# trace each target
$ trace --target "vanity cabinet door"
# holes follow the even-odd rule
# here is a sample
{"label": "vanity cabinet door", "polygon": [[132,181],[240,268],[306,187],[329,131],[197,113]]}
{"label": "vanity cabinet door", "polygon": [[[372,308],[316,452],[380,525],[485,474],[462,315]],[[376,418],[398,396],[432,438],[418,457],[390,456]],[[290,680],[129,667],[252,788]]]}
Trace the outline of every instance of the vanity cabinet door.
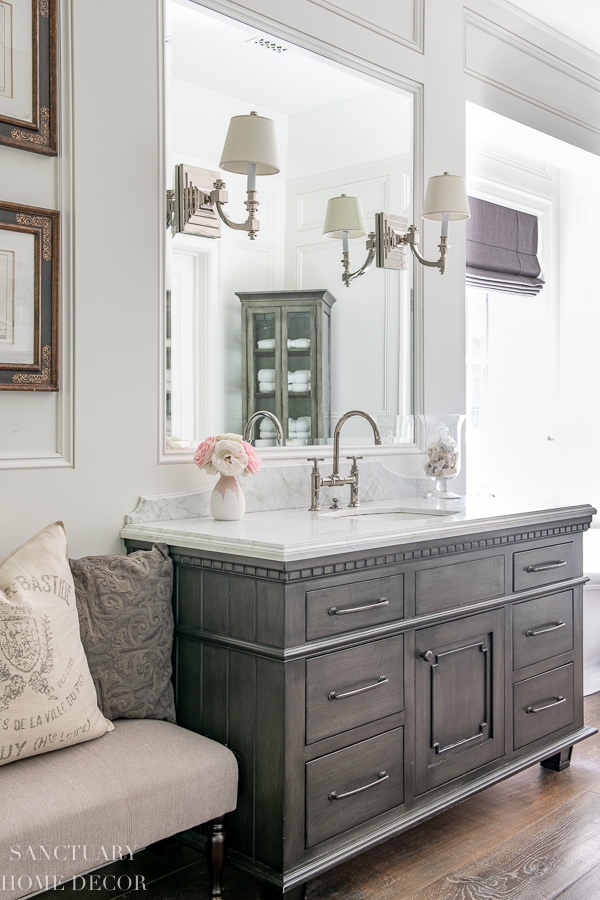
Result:
{"label": "vanity cabinet door", "polygon": [[503,618],[503,610],[489,612],[416,631],[415,687],[417,752],[416,757],[417,793],[422,794],[504,755]]}

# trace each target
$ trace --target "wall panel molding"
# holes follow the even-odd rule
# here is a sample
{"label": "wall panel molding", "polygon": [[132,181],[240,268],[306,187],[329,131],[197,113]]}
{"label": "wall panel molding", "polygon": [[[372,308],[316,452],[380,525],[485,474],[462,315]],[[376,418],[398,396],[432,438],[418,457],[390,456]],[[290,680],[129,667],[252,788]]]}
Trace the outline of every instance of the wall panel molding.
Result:
{"label": "wall panel molding", "polygon": [[[57,207],[61,211],[60,336],[60,348],[59,393],[48,395],[48,401],[56,400],[55,441],[54,451],[42,450],[32,450],[0,453],[0,469],[71,468],[74,464],[74,388],[73,381],[74,359],[74,215],[73,124],[72,25],[72,0],[64,0],[60,5],[59,58],[59,91],[60,95],[59,154],[56,165],[56,186],[55,191]],[[25,407],[29,398],[24,394],[21,399]],[[40,168],[47,161],[40,158]]]}
{"label": "wall panel molding", "polygon": [[[374,18],[385,19],[386,17],[377,15],[382,4],[382,0],[377,0],[368,7],[370,18],[366,18],[348,9],[348,2],[334,2],[334,0],[310,0],[308,1],[375,33],[422,53],[424,44],[423,35],[424,0],[395,0],[396,12],[402,17],[412,19],[412,27],[401,33],[397,30],[377,23]],[[365,9],[364,4],[356,4],[357,8]]]}
{"label": "wall panel molding", "polygon": [[467,152],[499,162],[503,164],[535,176],[550,180],[552,176],[551,170],[551,166],[547,163],[522,154],[510,152],[505,148],[498,149],[489,147],[484,144],[469,143],[467,146]]}
{"label": "wall panel molding", "polygon": [[600,80],[477,13],[464,8],[465,48],[464,71],[477,79],[500,89],[600,135]]}

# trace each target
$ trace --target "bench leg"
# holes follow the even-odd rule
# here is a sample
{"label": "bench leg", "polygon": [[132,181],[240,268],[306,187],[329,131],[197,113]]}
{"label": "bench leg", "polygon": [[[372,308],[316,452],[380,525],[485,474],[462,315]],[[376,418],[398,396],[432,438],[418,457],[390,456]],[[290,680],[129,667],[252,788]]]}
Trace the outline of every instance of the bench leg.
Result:
{"label": "bench leg", "polygon": [[208,827],[205,850],[209,877],[209,897],[219,899],[222,895],[222,886],[223,874],[225,866],[226,850],[225,816],[221,816],[208,822]]}

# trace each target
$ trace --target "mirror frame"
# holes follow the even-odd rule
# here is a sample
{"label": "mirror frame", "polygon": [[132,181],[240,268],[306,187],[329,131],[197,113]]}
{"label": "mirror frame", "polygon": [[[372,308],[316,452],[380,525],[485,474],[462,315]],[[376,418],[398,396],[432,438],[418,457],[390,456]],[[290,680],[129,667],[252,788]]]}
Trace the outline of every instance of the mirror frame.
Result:
{"label": "mirror frame", "polygon": [[[367,75],[412,94],[413,98],[413,214],[415,222],[420,220],[424,192],[423,181],[423,85],[417,82],[362,59],[349,52],[277,22],[275,29],[271,19],[253,10],[243,9],[233,0],[189,0],[200,6],[217,12]],[[159,437],[158,464],[180,464],[193,462],[193,450],[167,450],[166,445],[166,379],[164,361],[166,306],[166,246],[163,224],[166,220],[166,154],[165,115],[167,78],[165,70],[166,0],[159,0],[158,45],[159,60],[158,161],[159,167],[158,190],[159,242],[158,253],[160,294],[159,303]],[[424,370],[423,268],[413,265],[413,417],[423,412]],[[307,456],[321,454],[326,460],[333,457],[333,445],[313,445],[260,448],[261,457],[266,461],[306,460]],[[374,445],[370,443],[352,445],[352,449],[364,456],[392,457],[423,456],[419,443],[413,443]]]}

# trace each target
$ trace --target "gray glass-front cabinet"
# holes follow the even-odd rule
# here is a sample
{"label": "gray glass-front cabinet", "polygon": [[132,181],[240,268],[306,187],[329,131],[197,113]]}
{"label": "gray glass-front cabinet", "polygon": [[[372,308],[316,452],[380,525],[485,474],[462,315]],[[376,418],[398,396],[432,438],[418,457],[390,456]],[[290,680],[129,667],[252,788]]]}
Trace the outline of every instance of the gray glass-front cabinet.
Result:
{"label": "gray glass-front cabinet", "polygon": [[[242,372],[243,418],[245,422],[256,410],[263,409],[274,413],[282,423],[285,439],[300,443],[311,444],[330,437],[330,382],[331,310],[336,298],[327,290],[289,290],[269,292],[238,292],[242,307]],[[257,437],[269,439],[269,423],[263,425]]]}

